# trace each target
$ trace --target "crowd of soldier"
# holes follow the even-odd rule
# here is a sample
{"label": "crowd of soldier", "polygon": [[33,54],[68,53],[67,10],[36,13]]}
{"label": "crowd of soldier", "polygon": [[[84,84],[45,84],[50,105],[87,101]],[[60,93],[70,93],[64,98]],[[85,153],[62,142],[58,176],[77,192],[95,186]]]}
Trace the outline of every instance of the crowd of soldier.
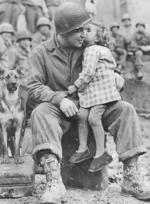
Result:
{"label": "crowd of soldier", "polygon": [[118,65],[117,69],[121,72],[124,72],[126,67],[126,62],[129,57],[132,56],[132,60],[134,65],[134,69],[135,75],[137,80],[142,80],[143,76],[143,67],[144,69],[143,60],[143,55],[148,54],[150,54],[150,35],[146,31],[146,24],[143,22],[137,22],[134,27],[133,27],[131,19],[129,15],[128,14],[124,14],[121,20],[122,21],[122,25],[121,26],[117,23],[113,23],[110,27],[110,42],[109,44]]}
{"label": "crowd of soldier", "polygon": [[[29,68],[29,56],[31,50],[42,42],[48,40],[52,34],[54,27],[52,21],[56,8],[61,4],[60,0],[4,0],[0,0],[0,61],[1,65],[6,66],[10,68],[16,68],[20,64],[25,73]],[[130,16],[127,14],[123,14],[121,21],[121,26],[116,22],[110,25],[109,29],[103,29],[106,31],[103,40],[106,41],[106,46],[109,46],[117,63],[117,71],[124,75],[126,67],[126,61],[131,55],[134,66],[134,70],[136,79],[142,80],[143,76],[143,54],[150,54],[150,35],[146,31],[146,26],[144,22],[137,22],[134,29]],[[87,8],[95,8],[87,5],[91,1],[87,1],[85,5],[91,17],[95,15],[95,9],[90,10]]]}

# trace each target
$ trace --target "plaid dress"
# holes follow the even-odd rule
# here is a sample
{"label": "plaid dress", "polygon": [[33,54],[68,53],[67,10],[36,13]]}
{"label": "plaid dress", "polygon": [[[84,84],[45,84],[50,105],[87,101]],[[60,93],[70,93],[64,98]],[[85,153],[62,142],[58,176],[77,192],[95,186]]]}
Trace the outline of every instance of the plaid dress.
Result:
{"label": "plaid dress", "polygon": [[79,78],[75,81],[74,85],[78,88],[78,92],[79,96],[80,106],[84,108],[88,108],[96,105],[105,104],[109,102],[120,100],[121,100],[121,97],[119,92],[116,87],[115,75],[114,70],[116,63],[109,49],[105,47],[97,45],[92,45],[86,48],[85,47],[83,62],[83,69],[79,76]]}

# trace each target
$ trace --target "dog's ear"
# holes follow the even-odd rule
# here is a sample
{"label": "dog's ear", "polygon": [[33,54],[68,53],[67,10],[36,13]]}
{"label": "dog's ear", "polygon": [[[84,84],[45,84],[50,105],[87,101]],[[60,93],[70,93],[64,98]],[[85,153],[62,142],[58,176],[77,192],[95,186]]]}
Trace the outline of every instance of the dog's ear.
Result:
{"label": "dog's ear", "polygon": [[23,74],[22,68],[16,68],[16,70],[19,76],[19,78],[23,78],[24,76],[24,72]]}
{"label": "dog's ear", "polygon": [[4,75],[5,71],[4,69],[0,68],[0,79],[2,79]]}

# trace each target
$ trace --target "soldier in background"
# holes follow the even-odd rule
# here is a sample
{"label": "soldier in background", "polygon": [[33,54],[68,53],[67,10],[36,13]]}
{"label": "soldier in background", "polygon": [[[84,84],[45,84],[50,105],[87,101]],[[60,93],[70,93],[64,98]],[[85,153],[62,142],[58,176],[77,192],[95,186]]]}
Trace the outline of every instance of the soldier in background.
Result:
{"label": "soldier in background", "polygon": [[127,45],[130,44],[131,40],[133,36],[133,31],[132,22],[130,17],[128,13],[125,13],[122,17],[121,22],[122,20],[122,25],[120,30],[123,37],[125,38]]}
{"label": "soldier in background", "polygon": [[32,46],[35,47],[41,43],[49,39],[50,37],[51,25],[49,19],[45,18],[46,17],[43,17],[39,18],[39,19],[37,23],[37,31],[35,35],[33,37]]}
{"label": "soldier in background", "polygon": [[17,65],[20,70],[22,76],[21,85],[25,87],[27,86],[27,81],[30,71],[30,64],[29,59],[31,52],[31,44],[32,38],[28,32],[26,31],[21,31],[16,34],[17,51],[17,57],[16,55],[18,63]]}
{"label": "soldier in background", "polygon": [[2,23],[0,26],[0,33],[1,37],[3,40],[4,44],[6,48],[6,49],[5,53],[6,51],[8,58],[8,67],[9,69],[13,69],[15,64],[16,64],[15,59],[16,61],[15,55],[16,57],[16,48],[14,43],[15,41],[14,42],[15,38],[14,37],[15,33],[12,25],[8,23]]}
{"label": "soldier in background", "polygon": [[147,33],[145,29],[146,27],[145,23],[143,22],[137,22],[135,28],[136,26],[136,30],[134,34],[131,42],[129,47],[129,51],[132,51],[134,54],[134,59],[135,71],[136,77],[138,80],[142,80],[143,76],[143,67],[144,67],[143,63],[143,59],[142,59],[144,54],[150,54],[150,34]]}
{"label": "soldier in background", "polygon": [[48,8],[48,13],[50,21],[52,21],[56,10],[59,5],[60,7],[61,1],[62,0],[45,0],[47,8]]}
{"label": "soldier in background", "polygon": [[44,0],[21,0],[23,5],[25,8],[25,16],[27,24],[27,28],[31,33],[35,33],[36,31],[36,26],[37,22],[40,17],[44,16],[48,17],[48,11]]}
{"label": "soldier in background", "polygon": [[90,17],[92,17],[92,18],[96,16],[96,5],[95,0],[86,0],[85,4],[85,8],[88,13],[89,13]]}
{"label": "soldier in background", "polygon": [[7,22],[13,25],[13,27],[16,31],[17,25],[18,17],[20,14],[22,10],[22,9],[21,5],[20,0],[0,0],[0,23]]}
{"label": "soldier in background", "polygon": [[117,63],[117,71],[121,73],[123,73],[125,68],[126,63],[127,51],[125,50],[126,44],[125,38],[121,35],[119,31],[120,27],[118,23],[113,23],[110,27],[111,34],[110,41],[110,48]]}

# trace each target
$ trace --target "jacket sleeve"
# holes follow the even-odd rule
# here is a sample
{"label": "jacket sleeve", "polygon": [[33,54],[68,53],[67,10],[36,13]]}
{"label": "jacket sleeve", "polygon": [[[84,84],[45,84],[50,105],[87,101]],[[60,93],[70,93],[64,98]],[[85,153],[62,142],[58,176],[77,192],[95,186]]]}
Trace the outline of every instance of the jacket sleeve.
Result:
{"label": "jacket sleeve", "polygon": [[66,93],[62,92],[54,91],[48,86],[46,84],[47,78],[47,74],[44,62],[44,57],[41,50],[40,49],[36,49],[32,54],[30,60],[31,72],[31,76],[29,77],[28,84],[28,90],[30,98],[37,101],[38,102],[49,102],[51,103],[59,106],[59,105],[61,101],[66,95]]}
{"label": "jacket sleeve", "polygon": [[81,73],[80,72],[79,77],[74,83],[74,84],[79,90],[79,91],[84,89],[87,85],[93,78],[95,74],[97,67],[98,60],[99,56],[99,52],[98,54],[97,50],[94,50],[94,47],[91,46],[87,52],[86,50],[84,54],[83,65],[82,64],[83,68],[83,69]]}

